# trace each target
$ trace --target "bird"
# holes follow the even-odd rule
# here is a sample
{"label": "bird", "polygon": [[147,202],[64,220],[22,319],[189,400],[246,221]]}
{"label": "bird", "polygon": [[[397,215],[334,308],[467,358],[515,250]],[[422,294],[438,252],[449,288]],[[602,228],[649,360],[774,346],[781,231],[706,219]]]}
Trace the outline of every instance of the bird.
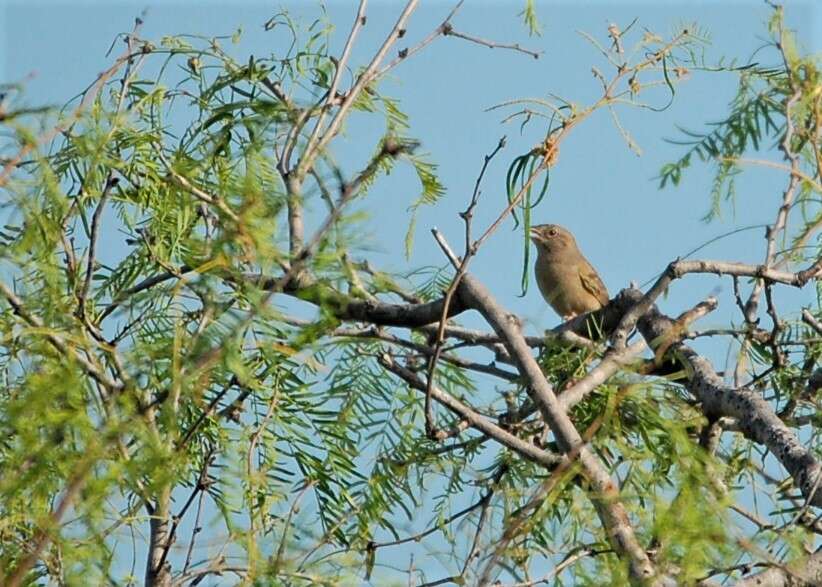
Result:
{"label": "bird", "polygon": [[607,289],[597,272],[581,252],[572,233],[564,227],[554,224],[544,224],[531,227],[530,236],[538,251],[535,267],[536,280],[543,297],[565,322],[580,314],[597,310],[605,306],[609,300]]}

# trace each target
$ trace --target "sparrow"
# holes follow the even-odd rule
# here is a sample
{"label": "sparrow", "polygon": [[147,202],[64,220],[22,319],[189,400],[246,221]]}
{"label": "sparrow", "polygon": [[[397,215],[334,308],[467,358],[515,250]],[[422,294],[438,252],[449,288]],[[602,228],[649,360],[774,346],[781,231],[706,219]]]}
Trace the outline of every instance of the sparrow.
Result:
{"label": "sparrow", "polygon": [[569,320],[580,314],[600,309],[608,303],[609,296],[606,288],[597,272],[580,251],[573,235],[564,227],[554,224],[545,224],[531,227],[530,236],[538,251],[535,267],[536,281],[545,300],[565,321]]}

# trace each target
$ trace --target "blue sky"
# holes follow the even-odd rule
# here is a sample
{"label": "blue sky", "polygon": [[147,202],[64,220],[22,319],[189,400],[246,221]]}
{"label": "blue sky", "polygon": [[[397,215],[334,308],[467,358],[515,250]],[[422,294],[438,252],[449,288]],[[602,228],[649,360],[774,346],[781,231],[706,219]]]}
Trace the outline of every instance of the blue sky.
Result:
{"label": "blue sky", "polygon": [[[491,163],[475,218],[477,232],[495,218],[505,203],[504,178],[509,162],[535,145],[543,129],[533,122],[521,136],[517,123],[502,126],[503,111],[486,112],[487,108],[509,99],[546,96],[550,92],[581,104],[596,98],[601,87],[590,71],[593,64],[608,74],[601,56],[577,31],[585,31],[604,42],[610,21],[625,26],[638,16],[638,24],[665,37],[684,23],[697,22],[713,39],[706,53],[708,61],[735,59],[744,64],[763,43],[769,10],[763,2],[537,2],[544,34],[530,38],[517,15],[525,1],[467,2],[452,24],[459,30],[501,42],[516,42],[544,53],[538,61],[514,51],[491,50],[454,38],[441,39],[397,69],[382,90],[400,99],[411,120],[411,132],[438,167],[448,194],[437,207],[420,209],[414,253],[408,261],[403,255],[403,236],[408,223],[407,207],[418,195],[418,186],[409,168],[400,169],[379,183],[367,202],[374,219],[365,225],[375,264],[397,271],[444,263],[427,230],[437,225],[456,247],[462,240],[462,222],[456,214],[465,208],[484,155],[492,150],[504,133],[509,146]],[[708,208],[712,167],[697,164],[679,187],[659,191],[656,177],[661,165],[678,157],[683,149],[663,140],[677,137],[676,124],[696,131],[723,117],[737,86],[733,74],[697,73],[678,86],[674,104],[663,113],[621,108],[621,122],[642,148],[642,157],[630,151],[605,111],[580,125],[562,146],[547,197],[533,215],[536,222],[560,223],[573,230],[583,251],[600,272],[612,295],[633,281],[644,283],[677,257],[726,231],[773,222],[784,185],[784,176],[772,170],[750,168],[739,181],[736,207],[726,207],[722,220],[707,225],[701,219]],[[230,50],[236,55],[266,55],[278,42],[262,25],[282,4],[296,17],[313,18],[319,5],[314,2],[222,2],[12,2],[0,0],[0,80],[27,80],[29,102],[61,104],[85,88],[110,61],[104,56],[116,34],[130,29],[134,16],[147,7],[142,35],[150,40],[175,33],[230,34],[242,26],[243,40]],[[508,223],[497,232],[472,263],[471,269],[509,309],[525,317],[532,329],[556,326],[559,318],[548,309],[533,284],[525,298],[518,297],[521,265],[521,237]],[[721,308],[701,323],[703,327],[724,326],[735,316],[730,279],[692,276],[675,284],[660,306],[673,315],[718,292]],[[755,228],[709,245],[695,256],[757,263],[764,257],[764,228]],[[396,18],[400,2],[374,2],[350,63],[357,66],[370,57]],[[335,154],[350,173],[361,167],[374,148],[363,136],[377,138],[383,127],[358,118],[352,120],[348,136],[337,144]],[[807,50],[819,51],[822,30],[822,12],[811,3],[790,2],[786,18]],[[451,2],[423,2],[408,27],[408,45],[428,34],[449,13]],[[327,2],[329,18],[337,25],[336,45],[339,49],[354,17],[356,2]],[[813,302],[810,287],[800,293],[780,288],[777,298],[796,310]],[[723,369],[724,345],[708,343],[704,347]],[[112,239],[110,253],[115,256],[120,245]],[[481,325],[477,318],[465,317],[466,324]],[[771,53],[756,58],[774,62]]]}

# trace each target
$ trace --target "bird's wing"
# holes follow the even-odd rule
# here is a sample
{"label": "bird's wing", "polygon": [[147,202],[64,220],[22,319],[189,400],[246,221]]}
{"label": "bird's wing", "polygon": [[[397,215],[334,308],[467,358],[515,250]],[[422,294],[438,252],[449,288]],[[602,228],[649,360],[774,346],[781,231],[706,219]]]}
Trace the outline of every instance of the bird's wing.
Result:
{"label": "bird's wing", "polygon": [[590,264],[585,263],[580,269],[579,275],[584,289],[592,295],[604,306],[609,302],[609,296],[606,287],[597,273]]}

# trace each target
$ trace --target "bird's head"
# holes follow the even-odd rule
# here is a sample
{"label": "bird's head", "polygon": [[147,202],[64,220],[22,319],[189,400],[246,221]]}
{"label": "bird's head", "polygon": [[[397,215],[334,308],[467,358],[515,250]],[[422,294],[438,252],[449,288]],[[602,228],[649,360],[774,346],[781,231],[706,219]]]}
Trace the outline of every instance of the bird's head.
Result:
{"label": "bird's head", "polygon": [[531,239],[535,244],[539,252],[543,253],[554,254],[569,250],[573,250],[577,245],[573,236],[568,230],[561,226],[554,224],[544,224],[531,227],[530,234]]}

